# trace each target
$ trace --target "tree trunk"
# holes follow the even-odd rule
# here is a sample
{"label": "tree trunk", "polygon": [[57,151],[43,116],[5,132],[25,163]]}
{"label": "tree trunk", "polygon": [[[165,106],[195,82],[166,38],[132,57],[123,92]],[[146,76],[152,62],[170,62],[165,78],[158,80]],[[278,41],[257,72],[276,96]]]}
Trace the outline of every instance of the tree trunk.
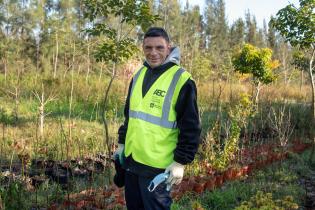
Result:
{"label": "tree trunk", "polygon": [[255,105],[258,105],[259,100],[259,96],[261,87],[261,83],[259,81],[258,84],[255,86],[256,90],[254,98]]}
{"label": "tree trunk", "polygon": [[3,58],[4,70],[5,81],[6,83],[7,73],[7,62],[6,58]]}
{"label": "tree trunk", "polygon": [[[40,125],[40,129],[39,130],[41,139],[43,139],[44,127],[44,104],[42,101],[39,108]],[[44,93],[42,93],[42,99],[43,101],[43,97]]]}
{"label": "tree trunk", "polygon": [[0,155],[0,164],[2,167],[2,160],[5,156],[3,149],[4,144],[5,140],[5,122],[3,122],[2,125],[2,139],[0,152],[2,152],[0,154],[4,156],[1,157]]}
{"label": "tree trunk", "polygon": [[284,81],[286,87],[288,83],[288,71],[286,65],[286,60],[283,55],[283,63],[284,77]]}
{"label": "tree trunk", "polygon": [[38,43],[36,46],[36,73],[38,73],[39,65],[39,51],[40,47]]}
{"label": "tree trunk", "polygon": [[18,110],[19,106],[19,91],[18,87],[15,87],[15,104],[14,113],[15,123],[17,123],[19,118]]}
{"label": "tree trunk", "polygon": [[103,67],[104,65],[102,61],[100,68],[99,81],[100,82],[102,77],[103,71]]}
{"label": "tree trunk", "polygon": [[88,42],[88,46],[87,51],[88,52],[87,55],[87,66],[88,64],[87,69],[86,82],[88,82],[88,79],[90,71],[90,46]]}
{"label": "tree trunk", "polygon": [[57,71],[58,59],[59,44],[58,43],[58,35],[56,32],[56,50],[55,57],[54,62],[55,60],[54,65],[54,71],[53,78],[56,78]]}
{"label": "tree trunk", "polygon": [[44,127],[44,113],[45,115],[44,110],[45,102],[44,87],[43,82],[42,85],[42,89],[40,101],[39,113],[40,117],[39,115],[40,119],[40,126],[39,130],[40,134],[40,138],[43,139]]}
{"label": "tree trunk", "polygon": [[311,110],[311,118],[312,116],[311,125],[311,131],[310,129],[311,138],[313,142],[312,150],[310,156],[310,162],[314,161],[313,160],[314,155],[315,151],[315,130],[314,132],[315,124],[315,84],[313,70],[313,64],[315,53],[315,47],[313,47],[311,56],[309,64],[309,71],[308,71],[310,79],[312,89],[312,93]]}
{"label": "tree trunk", "polygon": [[[104,126],[105,132],[105,140],[104,142],[107,147],[107,149],[110,156],[111,154],[111,147],[112,145],[110,141],[109,134],[107,119],[106,120],[107,103],[109,95],[110,90],[114,80],[116,76],[117,67],[117,63],[113,63],[112,74],[110,81],[105,92],[103,103],[101,107],[101,118]],[[110,178],[111,176],[111,171],[110,169],[108,170],[109,176]],[[110,180],[109,179],[111,185],[111,178]]]}
{"label": "tree trunk", "polygon": [[304,82],[304,72],[302,69],[301,72],[300,77],[301,75],[300,84],[300,91],[301,93],[302,89]]}

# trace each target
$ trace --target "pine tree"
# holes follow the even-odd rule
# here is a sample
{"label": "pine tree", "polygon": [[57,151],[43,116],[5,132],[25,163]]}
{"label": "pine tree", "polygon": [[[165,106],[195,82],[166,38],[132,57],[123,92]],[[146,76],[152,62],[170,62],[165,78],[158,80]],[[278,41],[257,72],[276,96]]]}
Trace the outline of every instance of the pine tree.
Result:
{"label": "pine tree", "polygon": [[169,34],[172,42],[177,43],[177,45],[180,41],[180,29],[184,23],[183,24],[181,13],[179,0],[159,0],[157,3],[158,12],[157,15],[159,15],[160,19],[161,20],[157,22],[157,25],[162,27],[166,29],[166,30]]}
{"label": "pine tree", "polygon": [[[268,33],[267,37],[268,43],[268,47],[274,50],[275,52],[276,54],[277,52],[277,46],[276,39],[277,41],[276,36],[276,31],[274,27],[272,25],[270,21],[268,24]],[[272,15],[271,18],[272,19],[273,19]]]}
{"label": "pine tree", "polygon": [[225,4],[223,0],[208,0],[206,3],[206,11],[205,15],[206,23],[206,36],[207,34],[206,40],[207,44],[206,46],[212,50],[210,51],[214,51],[220,54],[228,49],[228,28],[225,11]]}
{"label": "pine tree", "polygon": [[249,11],[248,10],[245,14],[246,31],[245,40],[248,44],[249,43],[253,45],[256,45],[257,39],[257,26],[256,19],[255,17],[251,15]]}
{"label": "pine tree", "polygon": [[232,25],[230,31],[230,47],[233,47],[237,45],[241,45],[244,44],[245,32],[245,25],[244,21],[240,18],[239,17]]}
{"label": "pine tree", "polygon": [[195,6],[192,8],[189,7],[189,4],[186,4],[185,10],[182,14],[182,18],[184,23],[185,23],[181,29],[179,29],[181,34],[179,46],[180,46],[182,53],[182,57],[181,61],[186,68],[187,66],[187,70],[192,72],[193,70],[193,64],[195,59],[200,53],[201,40],[202,30],[202,18],[200,14],[200,10],[199,6]]}

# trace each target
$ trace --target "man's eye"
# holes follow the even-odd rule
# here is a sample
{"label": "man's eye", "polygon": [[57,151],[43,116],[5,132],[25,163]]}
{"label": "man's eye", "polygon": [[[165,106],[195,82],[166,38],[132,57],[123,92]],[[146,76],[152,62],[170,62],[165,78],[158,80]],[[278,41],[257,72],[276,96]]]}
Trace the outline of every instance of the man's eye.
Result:
{"label": "man's eye", "polygon": [[158,46],[157,49],[160,50],[164,50],[164,47],[162,46]]}

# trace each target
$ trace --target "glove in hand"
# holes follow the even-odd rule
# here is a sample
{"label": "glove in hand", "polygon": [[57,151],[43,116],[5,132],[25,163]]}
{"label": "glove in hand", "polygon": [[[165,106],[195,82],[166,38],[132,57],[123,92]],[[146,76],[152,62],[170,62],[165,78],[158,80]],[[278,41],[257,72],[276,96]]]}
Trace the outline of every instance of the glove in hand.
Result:
{"label": "glove in hand", "polygon": [[124,150],[124,144],[118,144],[118,147],[115,151],[112,156],[112,159],[115,160],[115,157],[118,156],[121,164],[122,162],[122,154]]}
{"label": "glove in hand", "polygon": [[168,185],[168,189],[169,188],[174,184],[178,185],[182,180],[183,179],[184,171],[184,165],[181,164],[174,161],[173,163],[168,166],[165,170],[165,173],[169,173],[169,177],[166,181],[166,184]]}

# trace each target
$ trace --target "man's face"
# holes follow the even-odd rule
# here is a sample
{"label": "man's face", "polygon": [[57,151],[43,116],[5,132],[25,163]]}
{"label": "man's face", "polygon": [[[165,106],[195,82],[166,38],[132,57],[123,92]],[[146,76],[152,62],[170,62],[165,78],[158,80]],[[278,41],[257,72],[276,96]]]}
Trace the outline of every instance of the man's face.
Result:
{"label": "man's face", "polygon": [[143,44],[143,51],[146,59],[151,68],[154,68],[161,65],[166,59],[170,52],[170,44],[162,37],[148,37],[144,39]]}

